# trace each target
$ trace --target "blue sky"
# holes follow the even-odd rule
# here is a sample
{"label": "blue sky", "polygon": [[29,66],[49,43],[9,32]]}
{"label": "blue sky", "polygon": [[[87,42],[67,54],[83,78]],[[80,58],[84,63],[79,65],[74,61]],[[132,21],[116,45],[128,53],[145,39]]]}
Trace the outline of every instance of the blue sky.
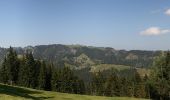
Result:
{"label": "blue sky", "polygon": [[125,49],[129,50],[133,49],[152,50],[166,50],[170,49],[170,0],[0,0],[0,47],[19,46],[35,45],[48,44],[79,44],[91,46],[108,47],[112,47],[116,49]]}

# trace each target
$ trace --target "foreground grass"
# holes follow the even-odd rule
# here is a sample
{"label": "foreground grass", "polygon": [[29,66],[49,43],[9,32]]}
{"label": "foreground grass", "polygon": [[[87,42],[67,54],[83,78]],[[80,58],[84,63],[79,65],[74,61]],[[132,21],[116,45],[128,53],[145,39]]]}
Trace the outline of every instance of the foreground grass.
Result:
{"label": "foreground grass", "polygon": [[143,100],[145,99],[140,99],[125,97],[107,97],[95,96],[79,95],[74,94],[60,93],[56,92],[42,91],[33,89],[18,87],[11,86],[0,84],[0,100]]}

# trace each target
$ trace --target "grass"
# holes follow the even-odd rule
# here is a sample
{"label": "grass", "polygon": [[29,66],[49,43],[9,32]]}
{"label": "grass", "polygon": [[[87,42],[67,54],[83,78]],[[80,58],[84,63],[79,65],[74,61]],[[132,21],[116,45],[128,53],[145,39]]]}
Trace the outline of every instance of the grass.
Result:
{"label": "grass", "polygon": [[32,89],[20,87],[15,86],[11,86],[2,84],[0,84],[0,100],[145,100],[143,99],[132,98],[126,97],[107,97],[95,96],[79,95],[73,94],[61,93],[55,92],[43,91]]}
{"label": "grass", "polygon": [[[130,66],[122,65],[108,64],[98,64],[100,65],[92,66],[92,70],[91,68],[90,72],[97,72],[102,71],[100,72],[107,70],[115,69],[119,71],[127,70],[131,70],[131,67]],[[136,68],[136,69],[140,76],[141,75],[143,77],[146,75],[150,76],[149,75],[150,73],[150,69],[142,68]]]}
{"label": "grass", "polygon": [[112,68],[119,70],[117,71],[127,70],[125,69],[130,69],[130,66],[121,65],[109,64],[98,64],[100,65],[92,66],[91,72],[97,72],[107,70],[114,69]]}

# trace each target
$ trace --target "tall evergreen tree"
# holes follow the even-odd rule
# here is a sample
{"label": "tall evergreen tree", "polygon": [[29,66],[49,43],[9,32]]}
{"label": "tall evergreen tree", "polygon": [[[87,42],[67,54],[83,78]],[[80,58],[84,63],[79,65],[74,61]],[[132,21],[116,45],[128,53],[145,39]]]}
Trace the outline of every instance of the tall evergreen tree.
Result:
{"label": "tall evergreen tree", "polygon": [[35,78],[34,74],[36,73],[35,70],[35,63],[32,53],[27,53],[26,55],[25,66],[26,70],[27,68],[26,72],[27,70],[27,76],[26,74],[27,78],[27,84],[26,82],[27,85],[25,86],[29,87],[34,88],[34,83],[35,79],[33,78]]}
{"label": "tall evergreen tree", "polygon": [[78,87],[79,85],[78,89],[79,87],[79,91],[78,94],[85,94],[86,89],[85,91],[85,85],[83,80],[79,80],[78,84],[79,83]]}
{"label": "tall evergreen tree", "polygon": [[7,71],[8,71],[6,64],[6,58],[5,58],[2,64],[2,66],[0,70],[0,77],[1,75],[0,80],[1,82],[6,84],[7,83],[9,78],[8,75]]}
{"label": "tall evergreen tree", "polygon": [[93,95],[104,95],[104,87],[105,79],[101,72],[100,71],[96,73],[94,73],[91,84],[91,91]]}
{"label": "tall evergreen tree", "polygon": [[119,77],[116,72],[112,72],[114,73],[112,74],[108,77],[106,81],[105,87],[106,93],[105,91],[106,96],[120,96],[121,92],[120,90],[121,90],[120,80]]}
{"label": "tall evergreen tree", "polygon": [[58,91],[60,90],[56,90],[59,88],[57,82],[58,84],[57,80],[58,81],[59,78],[60,80],[59,75],[59,70],[58,70],[55,68],[51,69],[54,70],[52,72],[52,76],[51,80],[52,88],[53,91]]}
{"label": "tall evergreen tree", "polygon": [[153,69],[152,71],[151,78],[152,76],[151,82],[152,80],[151,85],[152,86],[151,89],[152,89],[151,94],[152,97],[158,97],[155,99],[166,100],[170,99],[170,53],[169,51],[166,53],[164,53],[154,61]]}
{"label": "tall evergreen tree", "polygon": [[13,82],[15,85],[18,79],[19,65],[19,64],[16,52],[14,51],[12,47],[10,47],[9,50],[8,55],[7,53],[5,65],[7,69],[8,83],[10,83],[12,86]]}
{"label": "tall evergreen tree", "polygon": [[133,96],[132,91],[133,93],[132,88],[132,82],[128,79],[130,78],[125,77],[121,77],[123,78],[120,78],[120,82],[121,80],[120,85],[121,89],[120,87],[121,91],[120,89],[120,95],[123,96],[129,96],[129,97]]}
{"label": "tall evergreen tree", "polygon": [[133,82],[130,78],[126,78],[126,79],[123,84],[124,89],[126,93],[126,95],[124,96],[133,97],[134,95],[134,89]]}
{"label": "tall evergreen tree", "polygon": [[39,80],[38,80],[41,66],[41,61],[39,60],[35,60],[35,67],[33,75],[34,76],[33,81],[34,85],[33,88],[38,88],[39,84]]}
{"label": "tall evergreen tree", "polygon": [[26,66],[26,59],[27,61],[26,56],[27,55],[23,55],[22,59],[20,59],[20,63],[19,76],[18,84],[22,86],[28,87],[29,85],[29,81],[28,77],[29,71],[28,73],[29,67]]}
{"label": "tall evergreen tree", "polygon": [[68,93],[73,93],[73,86],[72,88],[74,81],[74,75],[72,71],[67,67],[64,67],[61,72],[62,81],[60,82],[64,85],[60,85],[62,86],[62,91]]}
{"label": "tall evergreen tree", "polygon": [[53,67],[54,67],[52,63],[48,64],[47,70],[47,72],[46,76],[47,74],[46,79],[46,88],[45,86],[46,90],[49,90],[49,92],[52,88],[51,83],[52,75],[52,71]]}
{"label": "tall evergreen tree", "polygon": [[41,89],[45,90],[46,88],[46,80],[47,76],[46,78],[47,74],[46,65],[45,61],[43,61],[40,68],[39,79],[39,89]]}

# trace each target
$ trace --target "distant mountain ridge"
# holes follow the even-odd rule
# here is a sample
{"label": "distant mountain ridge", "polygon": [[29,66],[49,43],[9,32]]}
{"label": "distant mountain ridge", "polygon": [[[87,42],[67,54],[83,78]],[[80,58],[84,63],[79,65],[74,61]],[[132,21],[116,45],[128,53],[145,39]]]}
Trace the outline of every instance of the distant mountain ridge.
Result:
{"label": "distant mountain ridge", "polygon": [[[57,65],[68,65],[73,66],[76,68],[84,66],[84,67],[89,66],[101,64],[111,64],[122,65],[140,67],[145,67],[145,68],[149,67],[152,63],[154,57],[158,56],[161,52],[162,51],[152,51],[136,50],[132,50],[128,51],[124,50],[115,50],[114,48],[106,47],[95,47],[91,46],[75,45],[67,45],[57,44],[53,44],[51,45],[46,45],[28,46],[23,48],[19,47],[15,47],[16,52],[20,55],[24,54],[27,51],[31,51],[36,59],[41,59],[45,60],[50,61]],[[2,62],[2,61],[5,56],[7,52],[7,49],[5,48],[0,48],[0,62]]]}

